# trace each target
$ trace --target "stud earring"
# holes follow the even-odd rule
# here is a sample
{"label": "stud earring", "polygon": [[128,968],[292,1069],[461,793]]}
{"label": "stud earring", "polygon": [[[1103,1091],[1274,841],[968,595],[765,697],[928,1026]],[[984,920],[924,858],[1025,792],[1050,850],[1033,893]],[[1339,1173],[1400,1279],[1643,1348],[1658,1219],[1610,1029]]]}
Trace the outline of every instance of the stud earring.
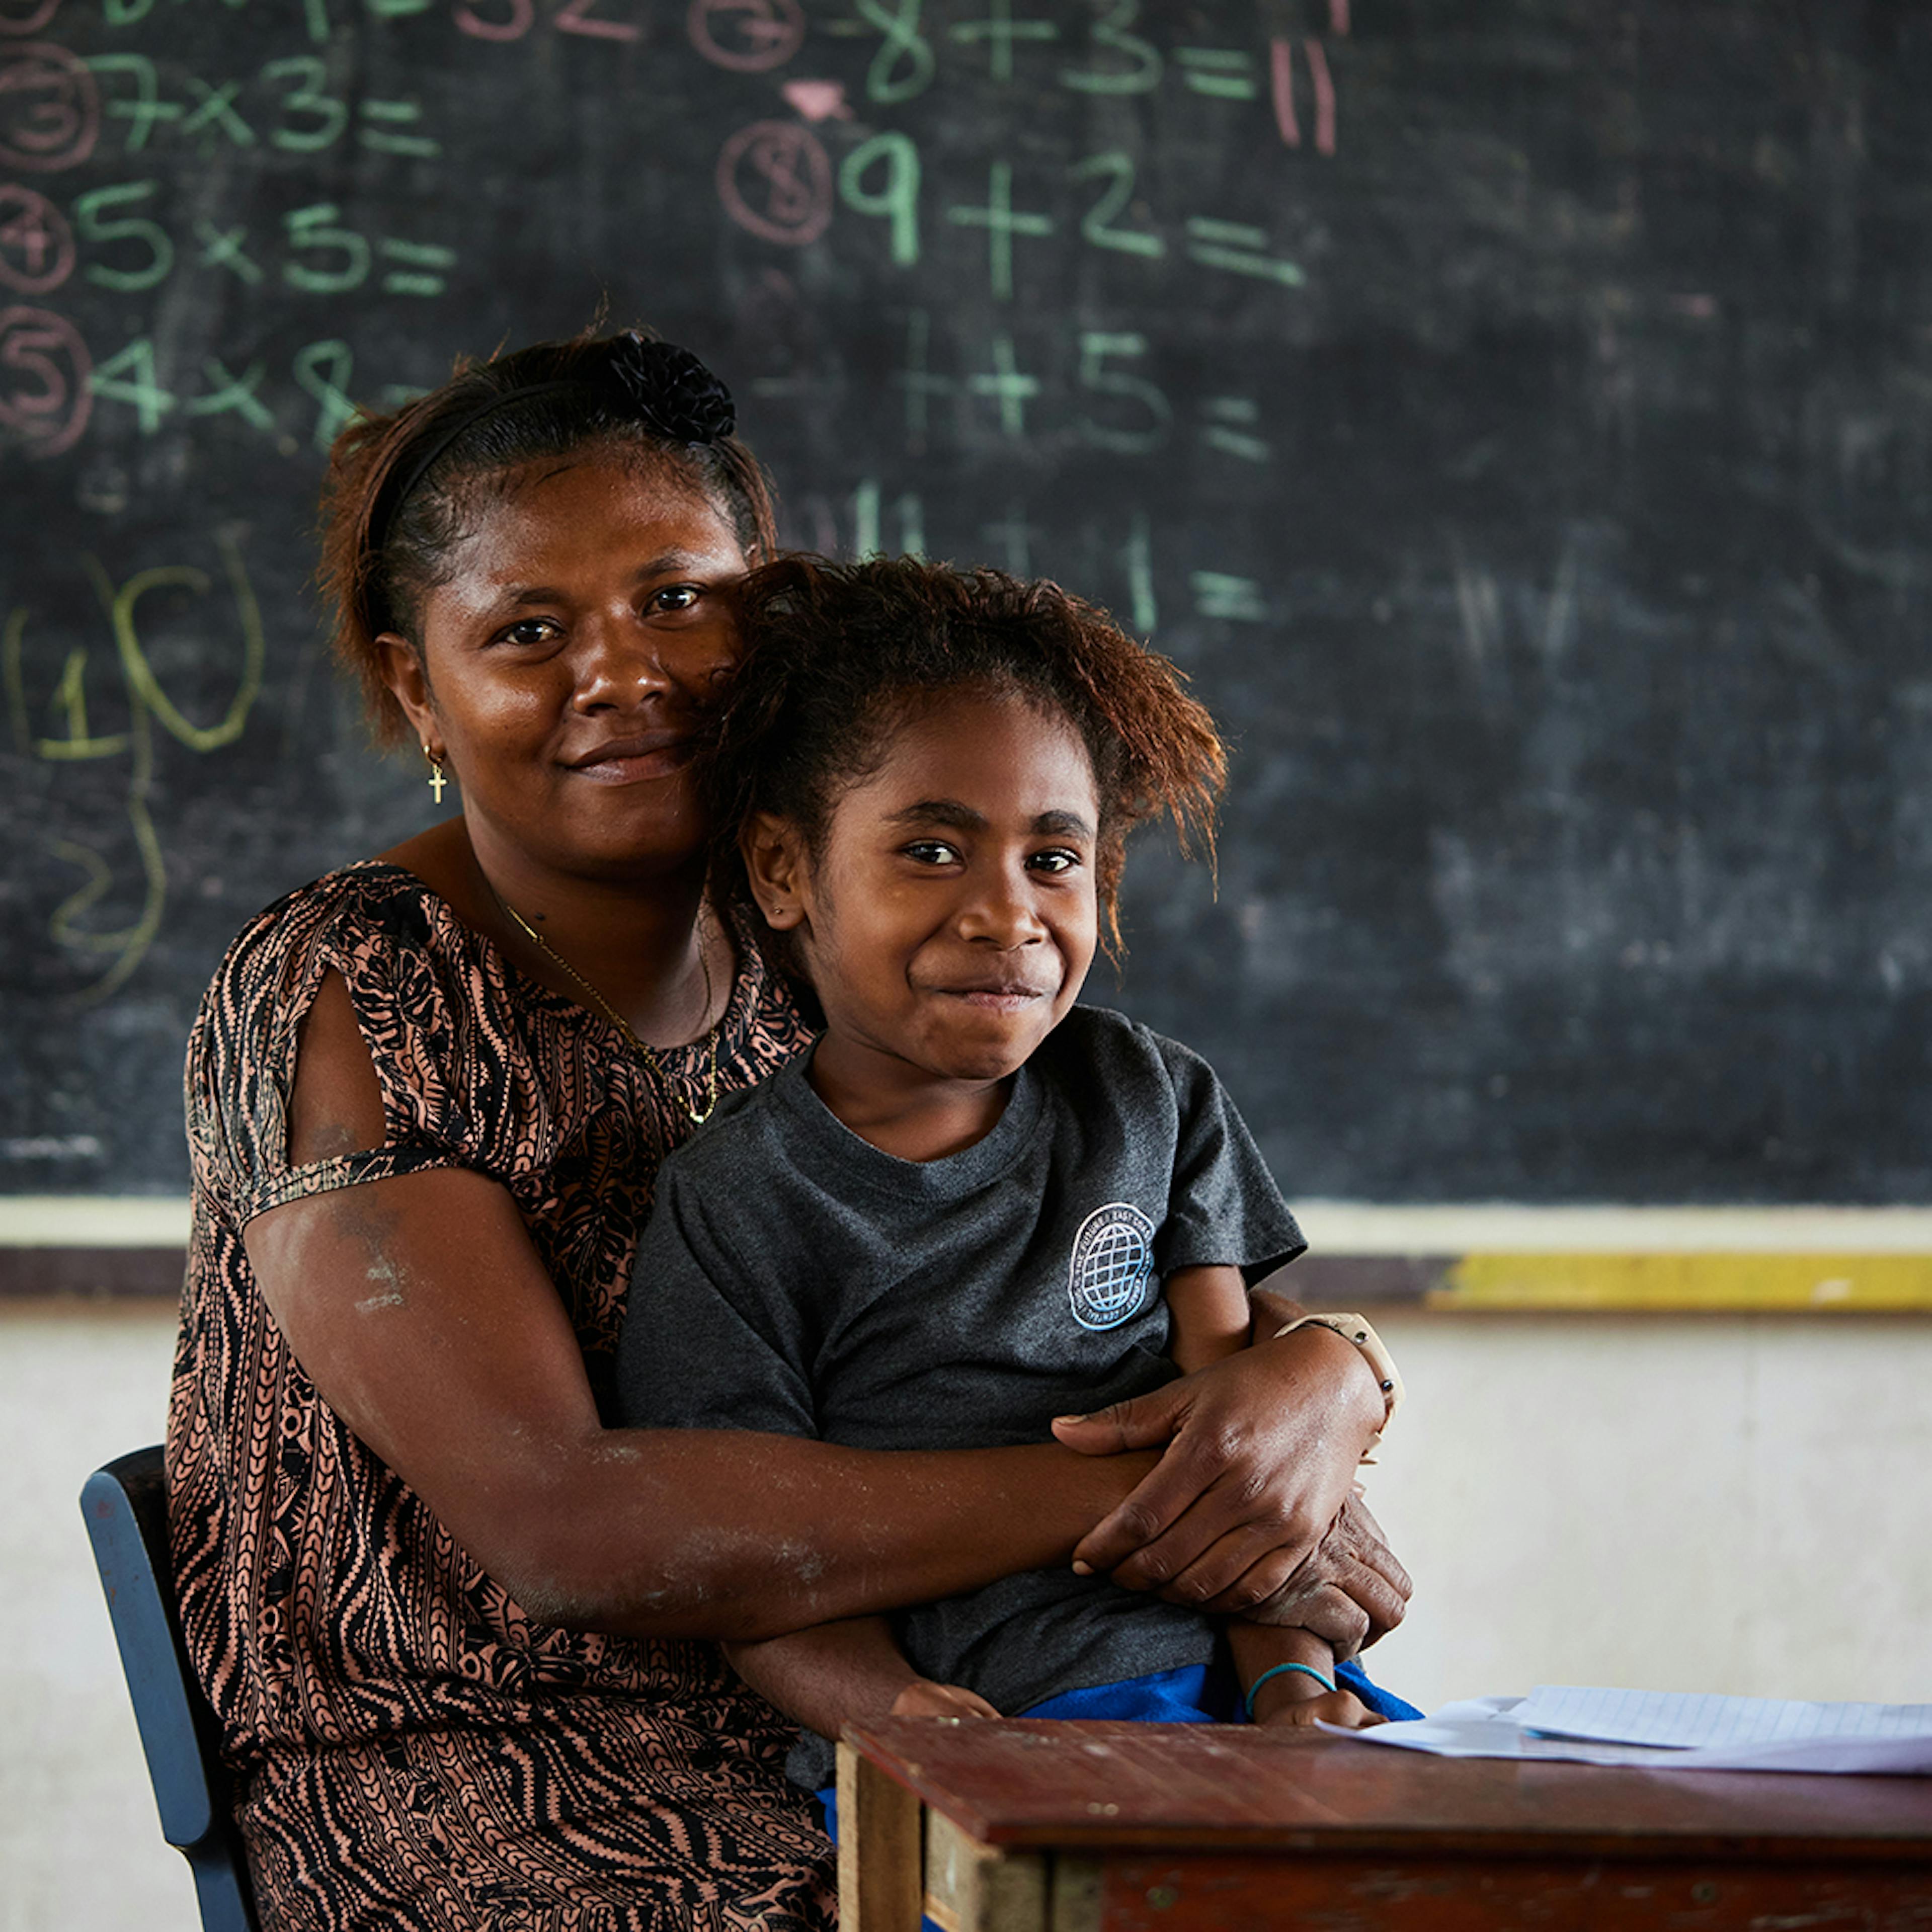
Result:
{"label": "stud earring", "polygon": [[447,782],[440,758],[431,752],[427,741],[423,741],[422,748],[429,768],[428,782],[436,802],[440,805]]}

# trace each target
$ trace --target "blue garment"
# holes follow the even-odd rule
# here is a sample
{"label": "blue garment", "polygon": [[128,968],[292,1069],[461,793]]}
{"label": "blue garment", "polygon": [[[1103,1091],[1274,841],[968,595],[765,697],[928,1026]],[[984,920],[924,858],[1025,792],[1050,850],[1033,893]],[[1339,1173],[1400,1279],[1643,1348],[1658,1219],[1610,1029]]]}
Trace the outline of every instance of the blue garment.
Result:
{"label": "blue garment", "polygon": [[[1173,1724],[1226,1724],[1245,1722],[1241,1689],[1234,1672],[1219,1660],[1212,1664],[1158,1672],[1112,1684],[1080,1688],[1057,1694],[1016,1714],[1030,1719],[1123,1720]],[[1392,1722],[1419,1720],[1423,1712],[1370,1681],[1357,1662],[1351,1659],[1337,1666],[1337,1687],[1348,1689],[1370,1709]],[[821,1788],[815,1793],[824,1810],[826,1832],[837,1844],[836,1786]]]}
{"label": "blue garment", "polygon": [[[1030,1718],[1126,1720],[1165,1723],[1239,1723],[1245,1721],[1242,1692],[1233,1671],[1220,1660],[1213,1664],[1160,1672],[1113,1684],[1081,1688],[1058,1694],[1016,1714]],[[1352,1659],[1336,1667],[1337,1687],[1352,1691],[1366,1707],[1385,1719],[1398,1721],[1420,1719],[1424,1713],[1372,1682]]]}

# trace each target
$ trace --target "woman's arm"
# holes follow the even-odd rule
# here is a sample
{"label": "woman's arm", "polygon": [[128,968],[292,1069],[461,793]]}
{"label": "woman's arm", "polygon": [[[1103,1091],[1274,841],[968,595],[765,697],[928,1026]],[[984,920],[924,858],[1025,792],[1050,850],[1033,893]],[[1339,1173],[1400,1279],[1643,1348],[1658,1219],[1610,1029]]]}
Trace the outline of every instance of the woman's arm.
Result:
{"label": "woman's arm", "polygon": [[340,1190],[271,1210],[249,1226],[246,1245],[271,1312],[322,1399],[426,1503],[462,1545],[533,1617],[632,1634],[752,1638],[978,1588],[1015,1569],[1064,1562],[1078,1537],[1130,1487],[1127,1471],[1050,1448],[884,1456],[792,1438],[723,1432],[605,1430],[598,1415],[574,1334],[511,1199],[497,1184],[465,1171],[440,1170]]}
{"label": "woman's arm", "polygon": [[[758,1639],[831,1619],[964,1593],[1020,1569],[1055,1565],[1151,1471],[1151,1455],[1075,1454],[1058,1446],[880,1454],[790,1438],[719,1432],[605,1430],[598,1415],[574,1334],[511,1199],[498,1185],[468,1171],[437,1169],[309,1197],[262,1214],[247,1229],[247,1246],[270,1310],[324,1401],[419,1494],[461,1544],[530,1613],[545,1621],[636,1634]],[[1248,1593],[1283,1556],[1282,1507],[1258,1468],[1280,1430],[1215,1430],[1218,1454],[1206,1459],[1184,1416],[1182,1449],[1218,1472],[1216,1494],[1197,1498],[1170,1482],[1183,1522],[1173,1531],[1145,1516],[1166,1549],[1200,1550],[1237,1580],[1226,1607],[1310,1624],[1348,1643],[1372,1622],[1394,1622],[1372,1550],[1292,1548],[1281,1571],[1328,1604],[1327,1620],[1291,1594]],[[1239,1417],[1240,1394],[1217,1396],[1210,1382],[1259,1350],[1194,1378],[1190,1414]],[[1192,1556],[1176,1594],[1198,1602]],[[1247,1393],[1274,1401],[1280,1380],[1262,1376]],[[1157,1442],[1156,1426],[1136,1418],[1135,1432]]]}
{"label": "woman's arm", "polygon": [[[444,1169],[399,1177],[294,1201],[250,1222],[245,1244],[270,1310],[323,1400],[418,1493],[474,1558],[541,1619],[624,1632],[749,1639],[967,1591],[1017,1570],[1060,1563],[1098,1520],[1123,1556],[1157,1538],[1155,1558],[1120,1579],[1145,1588],[1182,1577],[1170,1594],[1346,1635],[1393,1621],[1388,1574],[1361,1538],[1318,1550],[1326,1522],[1301,1534],[1306,1481],[1276,1453],[1286,1436],[1273,1413],[1291,1384],[1306,1384],[1325,1400],[1336,1369],[1306,1370],[1329,1342],[1348,1360],[1356,1352],[1325,1330],[1302,1330],[1162,1390],[1179,1434],[1166,1482],[1124,1520],[1118,1510],[1153,1459],[1107,1454],[1129,1433],[1155,1447],[1167,1436],[1144,1401],[1072,1436],[1080,1454],[1055,1447],[884,1454],[743,1432],[607,1431],[600,1424],[574,1334],[508,1194],[472,1172]],[[305,1023],[290,1113],[290,1160],[298,1164],[380,1144],[386,1135],[380,1090],[345,988],[326,980]],[[1198,1582],[1219,1573],[1235,1586],[1216,1602]]]}
{"label": "woman's arm", "polygon": [[[464,1547],[534,1617],[628,1633],[752,1638],[979,1587],[1015,1569],[1065,1562],[1081,1534],[1124,1496],[1139,1472],[1052,1448],[884,1456],[812,1442],[734,1432],[608,1431],[601,1424],[574,1331],[512,1200],[500,1186],[468,1170],[438,1168],[308,1196],[261,1214],[245,1230],[245,1245],[270,1312],[323,1400],[422,1498]],[[380,1089],[345,986],[332,975],[304,1021],[290,1109],[289,1160],[298,1164],[381,1144],[387,1135]]]}

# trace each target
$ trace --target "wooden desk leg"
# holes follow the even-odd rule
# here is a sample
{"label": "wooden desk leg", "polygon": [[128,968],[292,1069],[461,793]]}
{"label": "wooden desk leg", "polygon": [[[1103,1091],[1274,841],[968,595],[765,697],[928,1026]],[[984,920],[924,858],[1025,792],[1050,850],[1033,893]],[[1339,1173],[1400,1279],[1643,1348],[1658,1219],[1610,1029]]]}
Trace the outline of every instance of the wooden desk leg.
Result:
{"label": "wooden desk leg", "polygon": [[836,1748],[841,1932],[919,1932],[923,1890],[920,1827],[921,1805],[917,1796],[842,1742]]}
{"label": "wooden desk leg", "polygon": [[928,1811],[926,1822],[926,1912],[946,1932],[1048,1932],[1048,1859],[1045,1854],[1030,1852],[1004,1854],[972,1838],[940,1814]]}
{"label": "wooden desk leg", "polygon": [[1102,1912],[1102,1867],[1100,1859],[1061,1852],[1053,1858],[1050,1876],[1050,1932],[1100,1932]]}

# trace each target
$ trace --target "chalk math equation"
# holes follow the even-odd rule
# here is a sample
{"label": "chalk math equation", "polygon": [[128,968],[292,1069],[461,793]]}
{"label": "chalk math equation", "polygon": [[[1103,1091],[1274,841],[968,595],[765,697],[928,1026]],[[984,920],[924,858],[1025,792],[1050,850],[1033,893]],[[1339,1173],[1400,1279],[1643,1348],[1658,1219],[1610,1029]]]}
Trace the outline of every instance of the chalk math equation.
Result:
{"label": "chalk math equation", "polygon": [[[1321,271],[1248,177],[1285,164],[1321,171],[1348,152],[1351,0],[1292,0],[1190,10],[1185,22],[1132,0],[0,0],[0,469],[124,477],[269,460],[287,480],[259,508],[304,526],[322,452],[361,407],[394,407],[465,350],[532,332],[500,286],[509,209],[476,206],[470,184],[518,123],[476,118],[470,100],[635,105],[587,163],[591,179],[668,178],[688,226],[717,236],[717,286],[688,292],[744,322],[776,287],[780,307],[868,316],[892,345],[866,371],[884,400],[866,440],[831,450],[818,470],[777,454],[790,539],[828,550],[906,550],[1068,574],[1048,467],[1067,450],[1154,472],[1180,453],[1258,478],[1278,458],[1262,386],[1232,356],[1206,386],[1169,355],[1177,289],[1208,307],[1303,301]],[[0,578],[0,658],[10,750],[47,777],[116,772],[115,822],[40,828],[70,884],[42,925],[88,1002],[112,998],[148,956],[170,903],[170,842],[158,754],[213,759],[241,742],[276,671],[283,629],[309,622],[292,583],[254,580],[244,520],[194,523],[184,530],[76,550],[86,594],[53,596]],[[1264,567],[1234,554],[1190,559],[1162,551],[1150,511],[1121,500],[1088,518],[1089,591],[1148,634],[1182,619],[1260,627],[1279,616]],[[824,373],[782,353],[757,362],[755,328],[752,363],[730,368],[754,442],[783,446],[787,410],[808,406]],[[1245,160],[1212,194],[1162,164],[1156,124]],[[193,701],[176,696],[149,647],[158,612],[178,654],[183,628],[199,640]],[[1006,450],[1032,457],[1029,477],[985,490],[958,478]],[[666,95],[705,102],[660,142],[649,106]],[[74,809],[100,810],[98,780]]]}
{"label": "chalk math equation", "polygon": [[[1204,212],[1163,224],[1123,212],[1137,207],[1136,158],[1118,147],[1090,152],[1051,178],[1016,186],[1015,164],[998,158],[988,162],[982,198],[931,194],[915,134],[880,131],[849,148],[836,166],[818,127],[855,118],[842,83],[800,78],[782,88],[796,118],[758,120],[733,132],[719,153],[715,176],[724,210],[751,233],[782,244],[804,247],[825,234],[838,206],[888,224],[893,264],[916,267],[934,220],[984,232],[988,290],[996,301],[1013,300],[1015,248],[1022,242],[1049,244],[1071,229],[1084,244],[1156,263],[1174,253],[1204,266],[1295,288],[1306,279],[1298,262],[1272,252],[1265,227]],[[1273,38],[1261,53],[1237,46],[1180,46],[1168,55],[1130,28],[1139,13],[1136,0],[1118,0],[1088,29],[1094,54],[1113,64],[1054,66],[1050,85],[1078,95],[1135,97],[1176,83],[1185,92],[1233,105],[1267,100],[1280,142],[1330,157],[1336,152],[1337,94],[1325,44],[1319,37]],[[878,34],[881,43],[866,69],[862,95],[868,108],[896,107],[922,96],[940,73],[934,41],[921,32],[922,0],[860,0],[854,18],[829,22],[828,34]],[[1059,49],[1064,30],[1050,19],[1018,20],[1006,0],[988,19],[953,22],[944,44],[983,49],[986,75],[1003,86],[1018,82],[1016,48]],[[1044,203],[1069,182],[1087,190],[1084,207],[1071,217]],[[1348,33],[1348,0],[1330,0],[1330,25],[1339,36]],[[766,64],[776,65],[797,51],[790,36],[773,37]],[[1298,107],[1298,58],[1305,78],[1306,102]],[[1237,127],[1229,130],[1237,140],[1258,131]]]}

